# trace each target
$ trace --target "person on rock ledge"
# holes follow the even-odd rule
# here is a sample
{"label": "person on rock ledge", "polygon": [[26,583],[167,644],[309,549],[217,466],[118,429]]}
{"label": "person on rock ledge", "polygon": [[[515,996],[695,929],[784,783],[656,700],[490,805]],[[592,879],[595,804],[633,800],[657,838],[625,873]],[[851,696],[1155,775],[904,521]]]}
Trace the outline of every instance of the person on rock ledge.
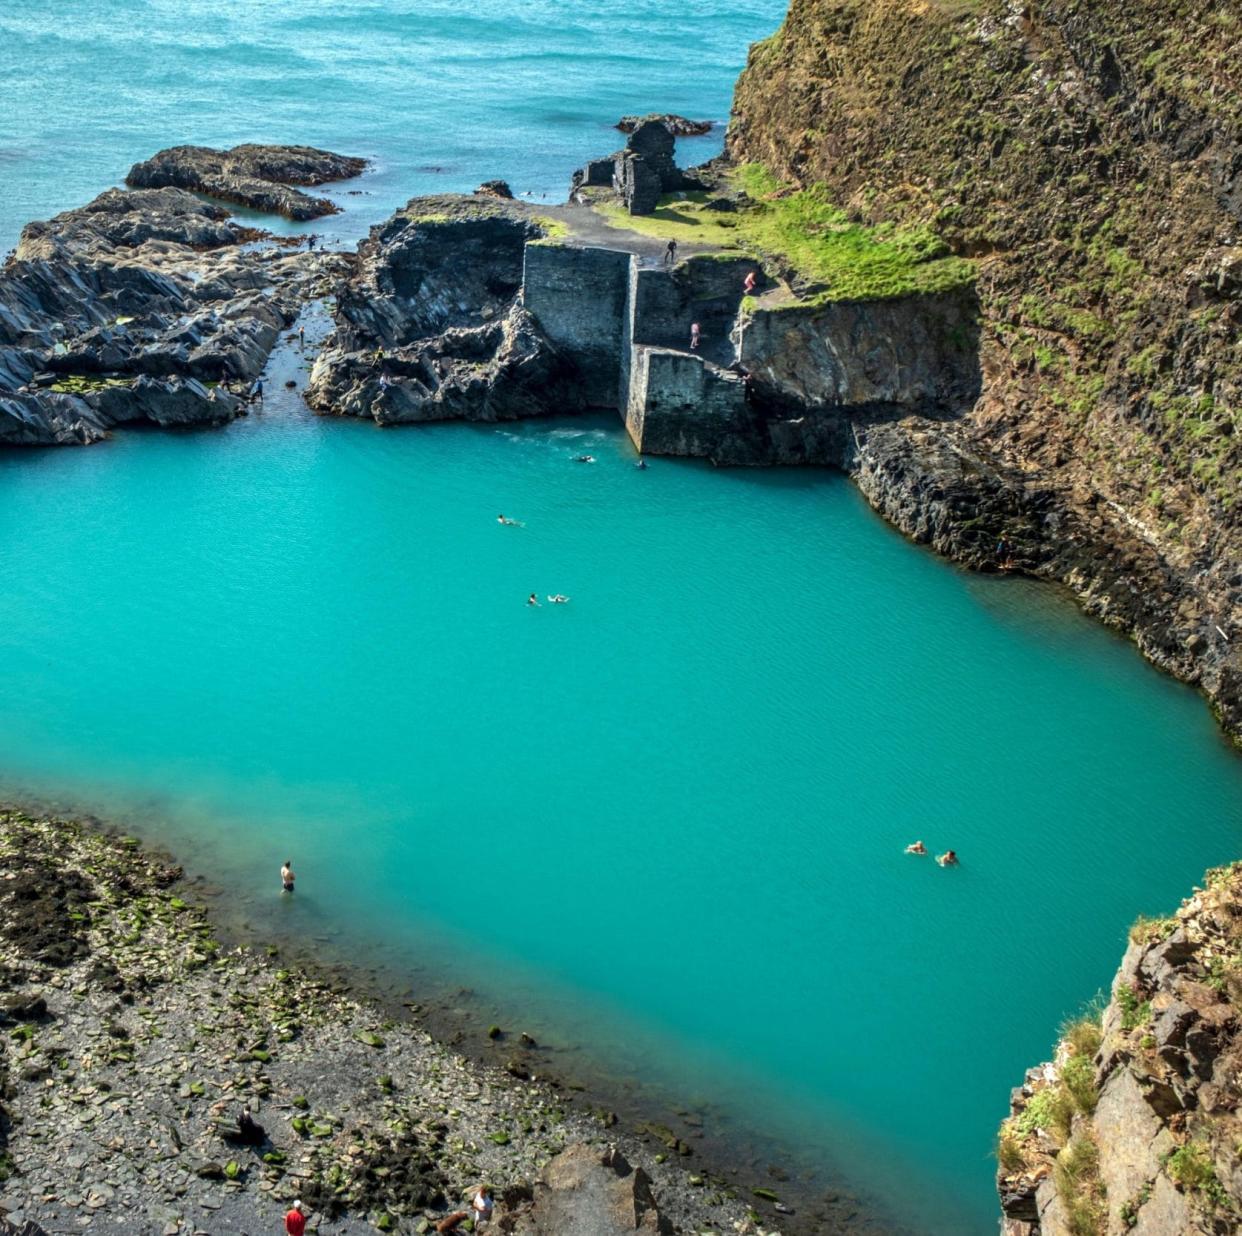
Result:
{"label": "person on rock ledge", "polygon": [[493,1209],[493,1202],[491,1190],[485,1185],[480,1185],[474,1195],[471,1204],[474,1215],[475,1228],[476,1232],[486,1225],[490,1225]]}
{"label": "person on rock ledge", "polygon": [[676,263],[677,245],[676,239],[670,239],[666,248],[664,259],[665,264],[671,266]]}
{"label": "person on rock ledge", "polygon": [[306,1218],[301,1200],[295,1200],[285,1216],[285,1230],[288,1236],[303,1236],[306,1225]]}
{"label": "person on rock ledge", "polygon": [[701,329],[698,321],[691,324],[690,337],[690,348],[693,350],[698,350],[701,339]]}

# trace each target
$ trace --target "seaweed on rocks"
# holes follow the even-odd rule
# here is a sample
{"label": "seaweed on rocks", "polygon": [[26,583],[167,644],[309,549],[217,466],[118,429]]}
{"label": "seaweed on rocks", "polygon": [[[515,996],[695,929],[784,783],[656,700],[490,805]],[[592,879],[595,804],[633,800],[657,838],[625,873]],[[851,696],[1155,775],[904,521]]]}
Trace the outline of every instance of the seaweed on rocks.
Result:
{"label": "seaweed on rocks", "polygon": [[394,1216],[409,1215],[425,1210],[445,1207],[451,1185],[434,1156],[444,1153],[444,1133],[432,1133],[426,1144],[410,1130],[369,1135],[358,1130],[354,1141],[339,1160],[326,1154],[311,1181],[301,1186],[301,1198],[310,1206],[334,1219],[347,1211],[387,1213]]}
{"label": "seaweed on rocks", "polygon": [[4,882],[0,892],[0,932],[6,941],[26,956],[54,967],[64,967],[89,952],[86,934],[91,914],[90,905],[97,898],[94,886],[81,873],[36,857],[15,870],[7,863],[15,856],[6,855]]}

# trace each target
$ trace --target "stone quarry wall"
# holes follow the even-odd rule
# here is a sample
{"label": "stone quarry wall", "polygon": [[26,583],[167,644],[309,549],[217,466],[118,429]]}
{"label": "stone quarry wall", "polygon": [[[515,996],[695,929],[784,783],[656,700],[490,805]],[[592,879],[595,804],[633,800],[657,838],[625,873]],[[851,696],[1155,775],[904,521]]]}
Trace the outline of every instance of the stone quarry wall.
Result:
{"label": "stone quarry wall", "polygon": [[634,346],[628,400],[625,411],[627,428],[639,451],[661,455],[710,456],[717,453],[725,441],[747,432],[748,420],[744,383],[737,374],[724,370],[688,353],[640,345]]}
{"label": "stone quarry wall", "polygon": [[[762,287],[770,282],[753,260],[732,255],[696,254],[668,268],[627,253],[540,240],[526,246],[523,301],[555,347],[578,371],[590,406],[620,409],[635,445],[645,453],[707,457],[722,464],[811,463],[844,466],[855,428],[920,409],[949,413],[969,407],[980,386],[975,308],[971,293],[931,295],[889,301],[743,309],[745,277],[754,271]],[[689,351],[691,325],[699,323],[701,347]]]}
{"label": "stone quarry wall", "polygon": [[977,314],[971,293],[951,293],[872,302],[838,302],[817,306],[758,309],[741,320],[735,333],[739,361],[752,375],[758,396],[771,403],[813,410],[879,404],[914,406],[932,403],[969,407],[980,391]]}
{"label": "stone quarry wall", "polygon": [[630,254],[601,248],[581,248],[541,242],[528,244],[525,250],[523,293],[525,308],[535,316],[549,340],[576,363],[585,384],[587,404],[594,407],[615,407],[627,304]]}
{"label": "stone quarry wall", "polygon": [[732,356],[732,345],[729,337],[743,298],[742,286],[747,271],[758,271],[757,263],[748,259],[696,254],[671,268],[642,268],[637,270],[632,297],[632,337],[634,343],[666,347],[684,348],[688,345],[691,324],[696,321],[701,325],[703,346],[712,349],[714,360],[722,350]]}

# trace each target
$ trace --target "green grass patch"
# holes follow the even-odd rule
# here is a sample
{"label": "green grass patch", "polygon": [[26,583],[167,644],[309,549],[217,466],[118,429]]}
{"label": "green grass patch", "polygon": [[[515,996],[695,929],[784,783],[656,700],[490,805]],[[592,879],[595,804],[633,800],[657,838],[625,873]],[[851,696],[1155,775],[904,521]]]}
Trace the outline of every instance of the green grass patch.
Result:
{"label": "green grass patch", "polygon": [[664,239],[710,246],[732,253],[745,253],[772,260],[807,290],[802,305],[854,300],[883,300],[923,293],[945,292],[969,286],[974,280],[974,263],[951,255],[947,246],[929,227],[901,228],[888,222],[871,227],[854,221],[831,201],[824,185],[790,190],[757,163],[740,167],[734,175],[751,202],[734,212],[711,209],[707,193],[693,192],[664,200],[651,216],[631,216],[617,203],[600,203],[594,208],[613,226]]}
{"label": "green grass patch", "polygon": [[1172,1181],[1184,1190],[1207,1189],[1216,1179],[1216,1173],[1207,1146],[1201,1142],[1191,1141],[1172,1152],[1165,1163],[1166,1172]]}
{"label": "green grass patch", "polygon": [[1073,1236],[1101,1236],[1105,1229],[1106,1215],[1104,1192],[1098,1170],[1098,1151],[1094,1142],[1087,1136],[1081,1135],[1072,1140],[1057,1156],[1054,1167],[1054,1178],[1065,1212],[1067,1227]]}
{"label": "green grass patch", "polygon": [[1129,984],[1119,986],[1116,995],[1116,1001],[1122,1013],[1122,1029],[1128,1032],[1146,1024],[1151,1018],[1151,1000],[1141,1000],[1135,988]]}
{"label": "green grass patch", "polygon": [[631,216],[623,205],[613,202],[598,203],[594,208],[611,226],[662,239],[676,240],[680,244],[690,243],[714,246],[735,252],[740,251],[742,241],[737,215],[707,209],[708,194],[693,191],[677,198],[665,199],[652,215]]}
{"label": "green grass patch", "polygon": [[1134,922],[1129,931],[1129,938],[1132,943],[1150,945],[1166,939],[1176,927],[1177,920],[1174,916],[1160,917],[1151,917],[1141,914]]}
{"label": "green grass patch", "polygon": [[561,221],[549,216],[539,215],[533,217],[532,221],[543,230],[544,235],[542,239],[547,240],[553,240],[567,236],[569,232],[567,225]]}
{"label": "green grass patch", "polygon": [[1040,1129],[1054,1133],[1062,1140],[1068,1137],[1074,1111],[1073,1099],[1066,1090],[1056,1085],[1049,1085],[1037,1092],[1013,1122],[1013,1130],[1024,1137]]}

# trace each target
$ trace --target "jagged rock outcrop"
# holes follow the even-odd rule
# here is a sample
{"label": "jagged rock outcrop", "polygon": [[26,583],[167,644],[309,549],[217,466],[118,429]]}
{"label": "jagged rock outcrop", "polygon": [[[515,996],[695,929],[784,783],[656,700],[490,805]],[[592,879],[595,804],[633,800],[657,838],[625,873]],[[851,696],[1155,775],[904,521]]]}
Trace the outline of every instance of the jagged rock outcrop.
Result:
{"label": "jagged rock outcrop", "polygon": [[544,227],[529,207],[494,196],[416,198],[384,224],[377,226],[361,247],[358,271],[338,293],[336,328],[317,358],[307,390],[307,401],[320,412],[369,417],[384,425],[437,419],[504,420],[582,407],[582,389],[572,366],[563,359],[519,302],[525,243],[543,236]]}
{"label": "jagged rock outcrop", "polygon": [[111,426],[139,420],[162,426],[226,423],[244,407],[238,393],[261,371],[281,329],[293,320],[305,298],[327,289],[349,264],[341,255],[301,253],[247,245],[262,234],[229,219],[223,208],[205,203],[180,188],[129,191],[108,190],[86,206],[26,227],[13,257],[0,271],[0,445],[86,444],[102,438]]}
{"label": "jagged rock outcrop", "polygon": [[1242,863],[1209,872],[1205,883],[1172,918],[1137,923],[1104,1012],[1070,1025],[1053,1061],[1031,1070],[1011,1098],[1011,1113],[1000,1131],[998,1181],[1005,1236],[1041,1236],[1213,1234],[1236,1231],[1242,1209]]}
{"label": "jagged rock outcrop", "polygon": [[130,168],[125,183],[137,188],[181,188],[295,220],[309,220],[338,212],[339,208],[327,198],[307,196],[292,186],[314,186],[355,177],[365,170],[366,160],[309,147],[245,144],[226,150],[188,145],[169,148]]}
{"label": "jagged rock outcrop", "polygon": [[[1120,6],[1076,2],[929,4],[916,0],[794,0],[782,30],[753,48],[736,93],[726,150],[734,163],[760,162],[790,185],[820,185],[858,221],[932,226],[959,254],[978,259],[981,396],[957,418],[911,418],[869,436],[867,455],[847,462],[904,530],[953,552],[958,543],[1007,543],[1013,511],[1041,513],[1023,529],[1021,568],[1066,584],[1102,617],[1133,636],[1158,665],[1205,689],[1231,735],[1242,738],[1242,179],[1242,84],[1238,77],[1236,9],[1146,0]],[[1083,540],[1069,556],[1057,542],[1065,525],[1077,527]],[[966,560],[993,569],[1010,560],[1003,551]],[[944,508],[943,519],[926,508],[932,495]]]}
{"label": "jagged rock outcrop", "polygon": [[663,125],[674,137],[685,136],[702,136],[710,132],[714,126],[712,121],[695,121],[676,114],[660,113],[651,113],[644,115],[624,115],[617,123],[615,127],[622,132],[629,134],[648,121],[654,121]]}
{"label": "jagged rock outcrop", "polygon": [[567,1148],[548,1163],[533,1186],[531,1199],[500,1205],[495,1215],[495,1227],[507,1236],[631,1236],[634,1232],[657,1236],[673,1233],[673,1226],[659,1214],[649,1178],[641,1168],[635,1170],[617,1150],[611,1148],[603,1152],[586,1144]]}

